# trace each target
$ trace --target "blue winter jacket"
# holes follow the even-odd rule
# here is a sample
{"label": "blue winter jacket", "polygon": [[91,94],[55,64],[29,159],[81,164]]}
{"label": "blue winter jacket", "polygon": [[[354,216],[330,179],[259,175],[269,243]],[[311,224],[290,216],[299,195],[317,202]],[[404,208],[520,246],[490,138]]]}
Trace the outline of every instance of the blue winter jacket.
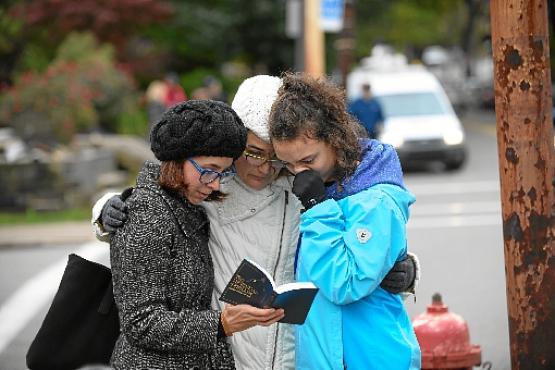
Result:
{"label": "blue winter jacket", "polygon": [[404,189],[401,169],[397,155],[392,147],[373,140],[362,140],[363,158],[355,173],[340,186],[334,185],[328,189],[328,199],[305,212],[301,218],[301,229],[302,237],[298,258],[297,281],[311,281],[320,289],[304,324],[296,328],[296,369],[302,369],[395,370],[420,369],[420,350],[410,321],[399,295],[388,293],[378,285],[397,260],[404,258],[406,254],[406,234],[405,225],[409,216],[409,207],[414,201],[414,196]]}

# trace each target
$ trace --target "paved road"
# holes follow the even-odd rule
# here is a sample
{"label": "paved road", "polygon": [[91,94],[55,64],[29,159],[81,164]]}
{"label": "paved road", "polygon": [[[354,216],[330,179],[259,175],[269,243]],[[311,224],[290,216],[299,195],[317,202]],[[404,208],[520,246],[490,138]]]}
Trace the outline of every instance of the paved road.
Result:
{"label": "paved road", "polygon": [[472,343],[481,345],[483,361],[492,361],[493,369],[510,369],[503,246],[498,168],[494,124],[479,124],[473,120],[465,123],[467,129],[469,148],[469,162],[463,170],[455,173],[407,173],[406,180],[408,188],[415,193],[417,200],[413,206],[408,228],[409,248],[418,254],[422,267],[422,278],[417,294],[417,302],[407,301],[406,306],[412,318],[425,311],[434,292],[440,292],[450,311],[462,315],[468,322]]}
{"label": "paved road", "polygon": [[68,253],[77,253],[85,258],[105,264],[109,264],[109,255],[108,248],[97,242],[89,242],[79,245],[71,244],[9,248],[0,250],[0,370],[25,370],[25,354],[45,315],[57,287],[67,260]]}
{"label": "paved road", "polygon": [[[460,314],[468,321],[472,343],[481,345],[484,359],[493,363],[493,369],[510,369],[503,252],[497,159],[493,117],[489,115],[484,122],[484,117],[465,117],[469,146],[469,162],[462,171],[448,173],[437,171],[414,171],[406,174],[407,187],[417,195],[408,228],[410,249],[420,256],[423,273],[415,304],[411,299],[405,304],[412,318],[424,311],[433,293],[440,292],[451,311]],[[93,255],[96,260],[107,262],[107,249],[89,243],[83,247],[77,244],[4,249],[0,250],[0,370],[18,370],[26,368],[24,360],[25,352],[43,317],[61,273],[60,266],[64,265],[67,254],[77,250]]]}

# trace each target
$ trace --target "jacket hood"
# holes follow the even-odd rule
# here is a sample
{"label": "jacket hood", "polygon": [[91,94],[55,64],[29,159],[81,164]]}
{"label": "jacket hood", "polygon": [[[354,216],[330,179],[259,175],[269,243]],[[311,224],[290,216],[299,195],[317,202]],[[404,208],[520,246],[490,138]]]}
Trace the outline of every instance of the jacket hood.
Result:
{"label": "jacket hood", "polygon": [[327,188],[327,197],[337,200],[350,196],[378,184],[389,184],[396,185],[404,189],[403,176],[400,162],[397,154],[395,150],[391,145],[382,143],[376,140],[370,139],[360,139],[359,143],[362,149],[361,161],[354,173],[340,183],[336,182]]}
{"label": "jacket hood", "polygon": [[403,214],[406,223],[408,222],[409,216],[409,206],[415,202],[415,198],[413,194],[406,190],[398,186],[394,186],[387,184],[379,185],[381,191],[389,195],[397,205]]}

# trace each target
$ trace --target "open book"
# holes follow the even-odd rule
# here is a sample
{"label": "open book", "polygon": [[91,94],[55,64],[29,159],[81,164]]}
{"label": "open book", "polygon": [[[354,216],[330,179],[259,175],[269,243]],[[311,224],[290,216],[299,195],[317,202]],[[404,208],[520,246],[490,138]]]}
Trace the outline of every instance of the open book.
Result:
{"label": "open book", "polygon": [[305,320],[318,289],[312,282],[296,282],[281,285],[277,287],[270,274],[264,269],[251,260],[244,259],[239,266],[230,280],[219,299],[222,301],[233,304],[249,304],[256,307],[263,308],[273,307],[274,308],[283,308],[285,312],[285,317],[278,322],[284,323],[297,324],[303,324]]}

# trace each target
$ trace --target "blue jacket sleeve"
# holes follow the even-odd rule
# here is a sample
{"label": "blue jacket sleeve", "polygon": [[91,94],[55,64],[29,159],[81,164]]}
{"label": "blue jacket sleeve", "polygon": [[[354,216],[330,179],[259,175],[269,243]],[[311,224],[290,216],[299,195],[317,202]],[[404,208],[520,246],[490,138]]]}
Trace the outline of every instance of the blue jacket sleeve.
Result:
{"label": "blue jacket sleeve", "polygon": [[348,304],[366,297],[376,289],[398,258],[406,253],[406,241],[405,220],[399,208],[391,198],[378,190],[369,189],[339,201],[327,200],[304,213],[301,218],[301,228],[302,238],[299,257],[298,276],[299,280],[308,280],[313,282],[327,299],[336,304]]}

